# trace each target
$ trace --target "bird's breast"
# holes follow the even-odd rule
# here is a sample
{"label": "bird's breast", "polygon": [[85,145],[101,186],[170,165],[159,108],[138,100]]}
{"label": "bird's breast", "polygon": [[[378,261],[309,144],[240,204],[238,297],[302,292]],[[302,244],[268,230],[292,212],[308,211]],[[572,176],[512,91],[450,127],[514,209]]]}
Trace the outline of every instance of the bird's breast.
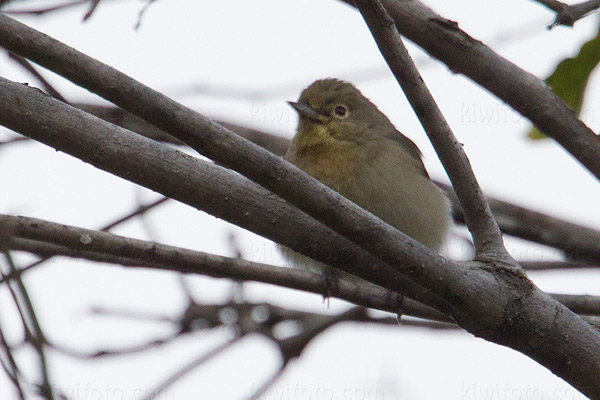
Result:
{"label": "bird's breast", "polygon": [[346,145],[342,143],[334,145],[322,143],[300,148],[292,155],[288,155],[288,160],[310,175],[339,192],[351,182],[357,175],[358,170],[364,163],[363,156],[357,151],[356,146]]}

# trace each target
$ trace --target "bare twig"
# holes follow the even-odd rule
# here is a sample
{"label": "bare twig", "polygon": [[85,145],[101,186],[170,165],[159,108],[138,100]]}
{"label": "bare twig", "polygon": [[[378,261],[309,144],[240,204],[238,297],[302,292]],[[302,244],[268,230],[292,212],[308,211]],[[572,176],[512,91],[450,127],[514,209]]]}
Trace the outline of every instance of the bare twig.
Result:
{"label": "bare twig", "polygon": [[17,63],[37,79],[42,86],[49,94],[57,99],[67,103],[69,102],[55,89],[53,85],[49,83],[29,61],[22,57],[12,53],[8,52],[9,58],[13,60]]}
{"label": "bare twig", "polygon": [[162,204],[166,202],[171,199],[165,197],[161,197],[160,199],[154,201],[147,204],[141,204],[132,212],[104,226],[99,229],[101,231],[107,232],[116,227],[136,217],[143,216],[149,211]]}
{"label": "bare twig", "polygon": [[93,14],[97,8],[101,0],[90,0],[90,7],[83,17],[83,20],[84,22],[88,20]]}
{"label": "bare twig", "polygon": [[553,297],[564,304],[565,304],[574,312],[582,314],[591,315],[600,315],[600,299],[598,296],[584,295],[576,295],[556,294],[552,294]]}
{"label": "bare twig", "polygon": [[3,330],[0,326],[0,350],[3,350],[8,366],[2,361],[2,365],[6,373],[16,390],[18,394],[20,400],[25,400],[24,391],[20,379],[20,371],[18,366],[13,356],[11,347],[6,340],[4,334]]}
{"label": "bare twig", "polygon": [[17,137],[13,138],[0,142],[0,147],[16,143],[18,143],[26,141],[30,141],[30,139],[26,137]]}
{"label": "bare twig", "polygon": [[170,323],[176,323],[176,319],[162,314],[147,312],[134,311],[122,309],[108,308],[97,306],[90,308],[90,313],[94,315],[106,316],[123,318],[137,320],[147,322]]}
{"label": "bare twig", "polygon": [[[208,319],[209,325],[235,327],[238,334],[237,338],[214,350],[208,354],[212,357],[231,345],[236,341],[250,334],[259,334],[270,340],[278,346],[282,359],[281,367],[254,393],[252,398],[258,398],[275,382],[292,360],[300,356],[310,342],[332,326],[346,322],[360,322],[383,323],[376,319],[368,318],[365,308],[355,307],[336,315],[328,315],[299,311],[295,311],[265,303],[229,303],[222,305],[201,305],[195,304],[184,313],[182,320],[199,318]],[[152,396],[168,387],[184,375],[192,371],[207,360],[210,356],[206,355],[182,368],[162,383],[153,391]],[[300,332],[284,339],[277,339],[273,332],[273,328],[283,321],[294,321],[299,322],[301,327]],[[263,318],[257,318],[255,312],[257,308],[262,309]],[[224,319],[221,315],[226,309],[230,317]]]}
{"label": "bare twig", "polygon": [[290,362],[294,359],[298,358],[312,340],[331,327],[339,323],[353,321],[365,321],[369,320],[365,309],[361,307],[353,307],[347,311],[333,316],[306,313],[303,318],[300,319],[302,323],[302,329],[300,333],[291,337],[281,340],[270,338],[278,345],[282,358],[282,364],[272,376],[267,379],[255,393],[249,398],[253,400],[260,398],[281,376]]}
{"label": "bare twig", "polygon": [[52,349],[70,357],[86,360],[128,355],[134,354],[150,350],[155,348],[160,347],[172,342],[177,339],[182,335],[178,332],[159,339],[155,339],[147,342],[132,346],[113,349],[105,349],[89,353],[71,349],[63,345],[60,345],[56,343],[49,343],[49,345]]}
{"label": "bare twig", "polygon": [[233,345],[239,341],[242,337],[236,337],[229,340],[205,354],[195,359],[177,371],[154,388],[148,395],[144,396],[141,400],[151,400],[161,395],[162,392],[177,381],[197,368]]}
{"label": "bare twig", "polygon": [[[91,231],[70,227],[80,234],[91,238],[95,245],[94,251],[82,251],[46,243],[14,238],[13,245],[14,250],[23,250],[31,252],[46,251],[54,255],[64,255],[83,258],[92,261],[99,261],[137,267],[168,270],[186,273],[206,274],[213,277],[254,281],[279,285],[318,294],[323,291],[324,277],[309,272],[254,263],[249,261],[224,257],[140,241],[145,246],[139,246],[129,239],[121,243],[122,238],[114,234],[111,243],[104,244],[105,240]],[[338,293],[334,297],[367,307],[394,313],[401,312],[405,315],[449,323],[447,318],[407,299],[399,299],[392,293],[371,285],[366,286],[346,277],[340,277]],[[588,315],[600,315],[600,297],[587,295],[549,294],[554,298],[576,313]],[[151,246],[157,254],[182,252],[188,260],[184,261],[178,257],[160,260],[153,257],[139,256],[135,259],[118,256],[124,246],[131,246],[126,252],[132,254],[145,254]],[[161,316],[97,309],[93,311],[100,314],[117,315],[124,317],[172,323],[173,319]],[[58,225],[35,219],[35,224],[45,230],[47,225]],[[73,240],[63,239],[59,242],[73,244]],[[47,240],[55,242],[57,236],[49,236]]]}
{"label": "bare twig", "polygon": [[600,0],[590,0],[575,4],[569,5],[556,0],[533,0],[556,12],[556,17],[553,23],[547,27],[551,29],[556,26],[561,25],[572,27],[576,21],[596,11],[600,8]]}
{"label": "bare twig", "polygon": [[282,363],[272,375],[247,399],[250,400],[257,400],[261,398],[264,394],[283,374],[286,368],[287,364]]}
{"label": "bare twig", "polygon": [[139,12],[138,15],[138,19],[135,26],[134,27],[135,30],[138,30],[141,26],[142,20],[144,15],[149,8],[156,0],[144,0],[147,2],[146,3]]}
{"label": "bare twig", "polygon": [[47,7],[28,10],[24,9],[18,10],[3,10],[2,12],[8,15],[33,15],[38,16],[49,13],[84,4],[89,2],[91,0],[74,0],[52,6]]}
{"label": "bare twig", "polygon": [[[13,281],[16,288],[9,284],[9,289],[13,297],[13,299],[21,316],[25,333],[25,340],[34,348],[39,360],[40,375],[42,380],[39,386],[39,391],[41,396],[48,400],[54,400],[53,388],[50,380],[45,347],[47,343],[45,336],[38,319],[30,297],[24,284],[20,277],[16,277]],[[9,268],[9,272],[14,273],[16,268],[9,252],[5,252],[4,255]]]}

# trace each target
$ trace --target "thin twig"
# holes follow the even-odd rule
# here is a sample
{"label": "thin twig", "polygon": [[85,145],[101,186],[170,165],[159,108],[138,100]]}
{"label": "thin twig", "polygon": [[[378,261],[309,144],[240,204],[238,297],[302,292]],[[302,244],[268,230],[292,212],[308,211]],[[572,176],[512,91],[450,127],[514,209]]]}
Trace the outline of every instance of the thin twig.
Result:
{"label": "thin twig", "polygon": [[84,22],[88,20],[93,14],[96,10],[101,0],[90,0],[90,7],[83,17],[83,20]]}
{"label": "thin twig", "polygon": [[134,27],[135,30],[137,30],[141,27],[142,21],[143,18],[146,12],[149,8],[156,0],[146,0],[146,3],[139,12],[138,15],[138,19]]}
{"label": "thin twig", "polygon": [[161,394],[164,390],[172,385],[177,381],[197,368],[233,345],[239,341],[242,337],[236,337],[230,340],[229,340],[205,354],[192,361],[180,369],[155,387],[148,395],[139,400],[152,400]]}
{"label": "thin twig", "polygon": [[247,400],[258,400],[283,374],[285,370],[286,364],[282,364],[261,386],[261,387],[254,392]]}
{"label": "thin twig", "polygon": [[95,359],[109,357],[129,355],[138,353],[159,347],[172,342],[181,337],[181,334],[178,332],[171,335],[159,339],[155,339],[147,342],[132,346],[114,349],[105,349],[89,353],[76,350],[54,343],[49,343],[49,345],[52,349],[70,357],[89,360],[90,359]]}
{"label": "thin twig", "polygon": [[24,9],[8,10],[2,10],[2,12],[8,15],[33,15],[37,16],[61,10],[86,3],[91,0],[75,0],[48,7],[28,10]]}
{"label": "thin twig", "polygon": [[596,11],[600,8],[600,0],[590,0],[575,4],[568,4],[555,0],[533,0],[556,12],[556,16],[554,22],[548,26],[548,30],[556,26],[561,25],[572,27],[576,21]]}
{"label": "thin twig", "polygon": [[27,137],[16,137],[14,138],[13,138],[0,142],[0,147],[16,143],[28,141],[31,141],[31,139]]}
{"label": "thin twig", "polygon": [[176,323],[176,320],[168,316],[160,314],[149,312],[144,312],[118,309],[101,307],[96,306],[90,309],[90,313],[96,315],[116,317],[131,319],[148,322],[171,323]]}
{"label": "thin twig", "polygon": [[137,207],[134,211],[127,214],[100,228],[99,230],[107,232],[116,227],[136,217],[145,215],[149,211],[162,204],[170,200],[168,197],[163,197],[147,204],[142,204]]}
{"label": "thin twig", "polygon": [[[18,276],[12,281],[17,288],[16,290],[9,286],[13,295],[14,300],[17,305],[23,321],[25,331],[29,333],[26,338],[35,350],[39,359],[39,365],[42,382],[40,385],[40,395],[49,400],[54,400],[53,387],[50,380],[47,359],[45,351],[45,347],[47,343],[45,336],[38,319],[30,297],[26,288],[22,280]],[[4,255],[9,267],[9,272],[14,274],[16,267],[9,252],[5,252]],[[30,323],[31,327],[27,327]]]}
{"label": "thin twig", "polygon": [[59,100],[68,103],[68,102],[49,81],[47,81],[33,65],[29,61],[22,57],[18,55],[8,52],[9,58],[13,60],[17,63],[27,71],[38,80],[47,93]]}
{"label": "thin twig", "polygon": [[0,326],[0,347],[4,350],[8,364],[9,365],[5,365],[3,361],[2,365],[11,382],[12,382],[19,396],[19,400],[25,400],[25,396],[20,380],[20,373],[19,368],[13,356],[11,347],[6,340],[4,334],[3,330]]}

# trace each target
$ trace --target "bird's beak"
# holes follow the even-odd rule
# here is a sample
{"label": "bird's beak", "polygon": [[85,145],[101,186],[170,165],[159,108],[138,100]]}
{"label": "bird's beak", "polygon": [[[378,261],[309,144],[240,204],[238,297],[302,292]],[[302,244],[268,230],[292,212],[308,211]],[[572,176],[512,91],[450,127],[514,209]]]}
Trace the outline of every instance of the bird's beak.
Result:
{"label": "bird's beak", "polygon": [[309,106],[304,104],[290,101],[286,102],[298,112],[299,116],[307,118],[317,122],[323,122],[323,115],[322,115]]}

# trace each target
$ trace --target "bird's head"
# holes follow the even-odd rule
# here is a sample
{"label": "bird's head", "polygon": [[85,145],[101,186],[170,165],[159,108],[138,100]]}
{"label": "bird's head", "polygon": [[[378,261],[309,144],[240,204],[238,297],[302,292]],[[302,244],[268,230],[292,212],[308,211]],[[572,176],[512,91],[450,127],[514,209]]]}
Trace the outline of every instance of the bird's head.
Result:
{"label": "bird's head", "polygon": [[315,144],[333,141],[348,141],[360,144],[368,140],[379,132],[394,130],[393,126],[386,116],[354,86],[347,82],[331,78],[316,81],[304,90],[301,94],[298,102],[287,102],[298,112],[300,119],[298,129],[299,138],[303,145]]}

